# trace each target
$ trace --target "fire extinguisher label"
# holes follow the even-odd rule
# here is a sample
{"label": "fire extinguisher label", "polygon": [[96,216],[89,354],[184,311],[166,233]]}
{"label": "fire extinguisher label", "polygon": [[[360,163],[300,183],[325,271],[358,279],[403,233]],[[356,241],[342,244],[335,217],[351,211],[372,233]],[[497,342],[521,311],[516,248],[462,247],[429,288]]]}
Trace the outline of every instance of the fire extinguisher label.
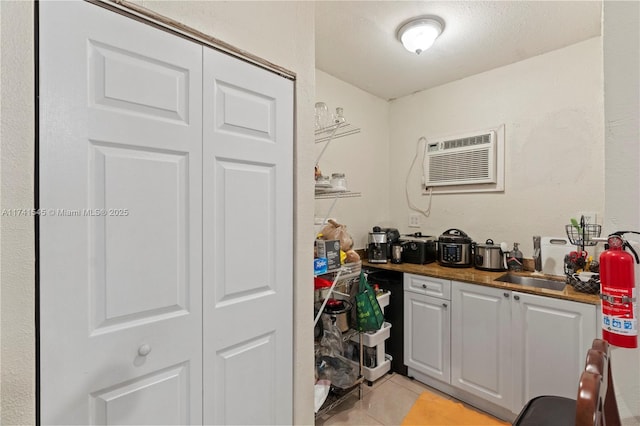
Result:
{"label": "fire extinguisher label", "polygon": [[603,329],[611,333],[627,336],[637,336],[638,332],[637,321],[637,305],[635,297],[636,293],[635,288],[619,288],[602,285],[601,291],[602,305],[602,313]]}

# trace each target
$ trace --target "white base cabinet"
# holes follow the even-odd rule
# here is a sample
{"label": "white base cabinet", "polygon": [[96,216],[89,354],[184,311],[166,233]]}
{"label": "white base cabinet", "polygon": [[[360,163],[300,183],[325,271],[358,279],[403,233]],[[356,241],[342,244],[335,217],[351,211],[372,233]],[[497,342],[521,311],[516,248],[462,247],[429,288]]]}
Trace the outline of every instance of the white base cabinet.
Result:
{"label": "white base cabinet", "polygon": [[580,375],[583,369],[586,353],[596,335],[596,306],[518,292],[513,292],[511,305],[512,323],[513,377],[513,409],[519,411],[527,401],[536,396],[548,394],[575,398]]}
{"label": "white base cabinet", "polygon": [[518,413],[528,400],[539,395],[555,395],[574,398],[587,351],[596,335],[596,306],[582,303],[458,282],[452,283],[452,385]]}
{"label": "white base cabinet", "polygon": [[404,273],[404,361],[408,368],[417,370],[426,375],[448,383],[450,379],[450,285],[450,281]]}
{"label": "white base cabinet", "polygon": [[511,369],[512,365],[511,342],[511,322],[510,291],[470,284],[466,284],[453,281],[452,286],[452,312],[451,357],[452,369],[451,384],[474,395],[505,408],[511,408]]}
{"label": "white base cabinet", "polygon": [[[426,383],[452,395],[505,418],[504,413],[518,413],[527,401],[539,395],[556,395],[574,398],[586,353],[597,333],[597,308],[593,305],[466,283],[405,274],[404,282],[405,320],[405,363],[409,368],[409,374]],[[440,297],[432,296],[435,291]]]}
{"label": "white base cabinet", "polygon": [[448,383],[450,376],[450,321],[448,301],[428,296],[412,293],[406,291],[404,295],[405,335],[404,343],[405,363],[409,368],[418,370],[427,375]]}

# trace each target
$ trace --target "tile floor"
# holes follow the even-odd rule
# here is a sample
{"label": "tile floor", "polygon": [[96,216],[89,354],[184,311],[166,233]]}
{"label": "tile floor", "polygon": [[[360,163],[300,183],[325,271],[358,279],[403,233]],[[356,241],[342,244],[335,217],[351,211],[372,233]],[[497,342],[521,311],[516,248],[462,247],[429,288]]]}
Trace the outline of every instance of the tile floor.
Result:
{"label": "tile floor", "polygon": [[395,373],[386,375],[375,382],[372,387],[362,384],[363,394],[362,400],[358,400],[357,392],[332,410],[316,419],[316,426],[345,425],[400,425],[420,394],[426,390],[452,400],[451,397],[425,385],[420,382]]}

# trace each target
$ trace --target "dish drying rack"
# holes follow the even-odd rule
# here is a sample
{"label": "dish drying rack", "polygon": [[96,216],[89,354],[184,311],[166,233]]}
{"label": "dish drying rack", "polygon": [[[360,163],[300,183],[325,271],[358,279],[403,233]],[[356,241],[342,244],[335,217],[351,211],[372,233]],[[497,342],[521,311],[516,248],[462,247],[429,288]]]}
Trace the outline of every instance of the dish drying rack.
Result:
{"label": "dish drying rack", "polygon": [[582,216],[579,225],[576,223],[565,225],[566,234],[571,243],[581,250],[581,252],[584,251],[585,246],[595,246],[598,242],[597,238],[599,238],[601,234],[601,225],[593,224],[585,224],[584,216]]}
{"label": "dish drying rack", "polygon": [[[601,225],[593,224],[586,224],[583,215],[579,224],[573,219],[571,224],[565,226],[567,236],[571,243],[576,246],[578,250],[572,258],[570,254],[565,257],[565,271],[567,283],[574,287],[575,291],[591,294],[597,294],[600,289],[600,279],[598,273],[598,269],[593,269],[588,265],[591,265],[591,258],[586,261],[587,254],[585,251],[585,246],[594,246],[598,243],[601,232]],[[582,269],[583,268],[589,272],[596,272],[596,275],[591,276],[588,280],[582,280],[579,275],[574,272],[576,268]]]}

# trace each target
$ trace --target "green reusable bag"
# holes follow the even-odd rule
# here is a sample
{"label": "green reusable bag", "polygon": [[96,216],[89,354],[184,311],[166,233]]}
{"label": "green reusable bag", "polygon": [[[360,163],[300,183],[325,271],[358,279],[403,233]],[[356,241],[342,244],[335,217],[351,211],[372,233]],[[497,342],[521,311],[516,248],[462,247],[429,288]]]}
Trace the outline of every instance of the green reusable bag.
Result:
{"label": "green reusable bag", "polygon": [[384,317],[374,290],[369,284],[363,272],[360,273],[359,290],[355,297],[356,302],[357,324],[358,331],[363,332],[380,330],[384,322]]}

